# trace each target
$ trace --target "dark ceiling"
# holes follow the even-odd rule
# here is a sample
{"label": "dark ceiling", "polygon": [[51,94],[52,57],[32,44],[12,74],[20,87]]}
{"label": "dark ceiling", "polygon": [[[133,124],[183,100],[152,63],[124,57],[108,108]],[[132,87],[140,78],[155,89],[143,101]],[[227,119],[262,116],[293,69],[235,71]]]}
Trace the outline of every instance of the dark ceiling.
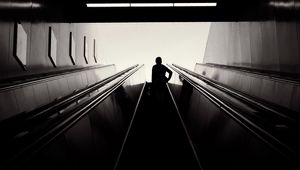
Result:
{"label": "dark ceiling", "polygon": [[[62,22],[184,22],[207,21],[237,21],[270,20],[277,19],[292,20],[296,18],[298,12],[291,13],[289,8],[283,9],[270,6],[270,2],[275,2],[270,0],[187,0],[137,0],[74,0],[70,1],[62,0],[0,0],[0,14],[1,19],[28,20],[32,21],[36,20],[40,20]],[[86,8],[86,2],[94,2],[103,3],[107,2],[111,3],[118,2],[136,2],[140,3],[147,2],[151,3],[154,2],[216,2],[218,3],[217,7],[182,7],[178,8],[172,7],[142,8]],[[291,11],[295,11],[296,7]]]}

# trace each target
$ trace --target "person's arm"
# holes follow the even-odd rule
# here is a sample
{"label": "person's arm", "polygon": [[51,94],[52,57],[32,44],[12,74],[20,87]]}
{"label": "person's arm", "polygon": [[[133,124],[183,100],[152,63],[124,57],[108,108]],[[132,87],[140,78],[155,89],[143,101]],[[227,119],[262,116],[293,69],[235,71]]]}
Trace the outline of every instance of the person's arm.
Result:
{"label": "person's arm", "polygon": [[169,75],[168,76],[167,82],[168,81],[171,79],[172,75],[172,71],[166,67],[167,68],[166,72],[167,71]]}
{"label": "person's arm", "polygon": [[152,68],[152,83],[154,80],[154,65]]}

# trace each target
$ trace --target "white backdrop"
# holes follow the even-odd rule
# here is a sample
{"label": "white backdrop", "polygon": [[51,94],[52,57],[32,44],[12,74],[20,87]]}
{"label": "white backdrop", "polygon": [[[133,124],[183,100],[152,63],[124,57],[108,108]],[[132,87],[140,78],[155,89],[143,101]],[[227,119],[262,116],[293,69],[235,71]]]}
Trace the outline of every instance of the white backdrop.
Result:
{"label": "white backdrop", "polygon": [[100,62],[106,64],[116,64],[117,70],[121,70],[129,66],[136,64],[145,64],[146,70],[147,81],[151,81],[151,68],[155,63],[155,59],[157,56],[161,56],[163,60],[163,64],[170,63],[175,63],[187,68],[193,70],[196,62],[202,62],[205,50],[210,24],[209,22],[198,22],[196,23],[104,23],[88,24],[96,39],[97,43],[97,51]]}

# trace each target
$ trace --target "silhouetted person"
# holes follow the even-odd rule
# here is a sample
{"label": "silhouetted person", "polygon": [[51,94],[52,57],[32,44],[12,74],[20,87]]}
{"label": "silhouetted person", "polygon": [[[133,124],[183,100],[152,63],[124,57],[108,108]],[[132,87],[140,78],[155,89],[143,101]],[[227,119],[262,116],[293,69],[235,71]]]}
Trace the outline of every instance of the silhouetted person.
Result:
{"label": "silhouetted person", "polygon": [[[155,61],[156,61],[156,66],[155,64],[152,68],[152,94],[155,99],[159,104],[163,104],[164,100],[165,100],[166,88],[166,83],[170,80],[172,75],[172,71],[162,64],[162,60],[161,57],[157,57]],[[168,73],[168,77],[166,77],[166,73]]]}

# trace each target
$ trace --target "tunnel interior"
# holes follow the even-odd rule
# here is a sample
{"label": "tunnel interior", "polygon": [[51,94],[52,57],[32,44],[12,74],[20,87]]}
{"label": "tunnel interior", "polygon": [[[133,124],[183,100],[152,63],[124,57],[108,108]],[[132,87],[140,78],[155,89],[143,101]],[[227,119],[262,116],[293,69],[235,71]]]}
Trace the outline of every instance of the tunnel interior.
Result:
{"label": "tunnel interior", "polygon": [[[246,0],[242,2],[235,0],[192,0],[187,3],[217,3],[215,7],[177,7],[173,4],[186,3],[178,0],[167,0],[163,2],[138,0],[129,1],[121,0],[108,1],[102,0],[75,0],[71,3],[67,1],[49,0],[0,0],[0,168],[7,169],[197,169],[205,170],[230,169],[299,169],[300,155],[299,135],[300,125],[300,26],[299,22],[300,0]],[[162,26],[169,23],[169,32],[178,35],[187,33],[183,31],[172,32],[172,27],[185,24],[198,29],[194,24],[207,23],[207,38],[203,49],[199,46],[195,50],[203,50],[203,57],[191,62],[193,66],[187,69],[182,61],[191,59],[183,53],[178,63],[162,63],[173,73],[171,79],[165,83],[158,98],[153,92],[153,83],[147,77],[147,71],[151,69],[146,63],[135,63],[147,59],[141,55],[139,61],[123,54],[114,59],[110,56],[104,56],[102,45],[107,43],[116,44],[114,51],[121,51],[121,43],[130,44],[133,38],[118,34],[113,42],[107,42],[103,39],[99,40],[99,36],[114,36],[101,34],[96,24],[121,26],[133,24],[136,28],[133,33],[139,29],[138,24]],[[89,8],[86,3],[123,4],[131,3],[129,7]],[[170,7],[135,7],[131,4],[147,4],[145,3],[172,4]],[[181,36],[174,47],[187,46],[192,36]],[[140,39],[140,44],[144,44],[145,40]],[[116,32],[123,31],[117,28]]]}

